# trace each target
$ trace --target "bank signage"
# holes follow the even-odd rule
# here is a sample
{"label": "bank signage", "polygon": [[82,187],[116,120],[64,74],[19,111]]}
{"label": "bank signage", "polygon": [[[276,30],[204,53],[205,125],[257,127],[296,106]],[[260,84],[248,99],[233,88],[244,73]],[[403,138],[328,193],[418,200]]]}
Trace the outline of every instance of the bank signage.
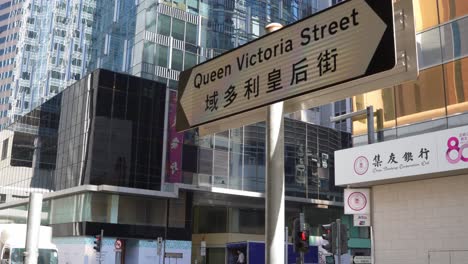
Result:
{"label": "bank signage", "polygon": [[370,214],[370,189],[364,188],[356,189],[352,188],[348,188],[344,190],[344,208],[345,214]]}
{"label": "bank signage", "polygon": [[177,130],[181,131],[291,98],[346,82],[392,69],[396,61],[393,22],[393,8],[391,0],[354,0],[347,1],[272,33],[181,73],[179,80],[179,99],[177,121]]}
{"label": "bank signage", "polygon": [[337,151],[335,153],[335,176],[337,185],[364,184],[370,185],[374,183],[385,181],[396,182],[412,177],[425,175],[432,176],[452,171],[463,169],[468,169],[468,126],[455,128],[380,143]]}

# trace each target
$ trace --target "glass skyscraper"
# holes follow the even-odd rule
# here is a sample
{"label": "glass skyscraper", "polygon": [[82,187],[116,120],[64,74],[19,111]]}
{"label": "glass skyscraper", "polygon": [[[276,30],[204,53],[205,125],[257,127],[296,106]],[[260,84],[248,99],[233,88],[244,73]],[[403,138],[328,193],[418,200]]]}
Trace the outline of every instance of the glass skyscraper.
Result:
{"label": "glass skyscraper", "polygon": [[313,6],[312,2],[288,1],[273,2],[267,1],[206,1],[106,0],[93,0],[49,1],[27,0],[22,3],[22,19],[13,74],[11,109],[9,116],[14,118],[29,111],[80,78],[93,69],[102,68],[128,73],[150,79],[167,82],[171,88],[175,88],[179,72],[240,45],[264,33],[264,27],[270,20],[287,24],[313,12],[320,6]]}
{"label": "glass skyscraper", "polygon": [[16,58],[17,44],[19,37],[19,33],[21,25],[23,0],[0,0],[0,130],[2,129],[4,124],[8,123],[8,112],[10,108],[10,98],[12,89],[13,73]]}
{"label": "glass skyscraper", "polygon": [[28,112],[83,76],[89,71],[88,62],[90,58],[89,50],[92,44],[92,35],[94,31],[94,20],[96,8],[96,1],[92,0],[68,1],[47,1],[25,0],[22,4],[22,17],[13,76],[11,103],[11,108],[9,115],[10,119],[15,120],[21,115]]}

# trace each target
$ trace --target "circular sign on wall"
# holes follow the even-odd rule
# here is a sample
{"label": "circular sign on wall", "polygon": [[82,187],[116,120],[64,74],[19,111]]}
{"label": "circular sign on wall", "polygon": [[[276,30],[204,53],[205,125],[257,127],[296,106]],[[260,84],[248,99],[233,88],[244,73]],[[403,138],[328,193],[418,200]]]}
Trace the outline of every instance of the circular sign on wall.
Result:
{"label": "circular sign on wall", "polygon": [[360,214],[358,215],[366,214],[370,214],[370,189],[366,188],[346,188],[344,191],[344,208],[345,214]]}
{"label": "circular sign on wall", "polygon": [[361,175],[365,174],[367,171],[369,167],[369,163],[366,157],[362,156],[359,156],[359,157],[355,159],[354,166],[354,170],[356,174]]}
{"label": "circular sign on wall", "polygon": [[361,192],[352,192],[348,197],[347,201],[348,205],[351,209],[355,211],[359,211],[363,210],[366,206],[367,204],[367,200],[366,195]]}
{"label": "circular sign on wall", "polygon": [[117,239],[114,244],[116,250],[121,250],[122,248],[122,241],[119,239]]}

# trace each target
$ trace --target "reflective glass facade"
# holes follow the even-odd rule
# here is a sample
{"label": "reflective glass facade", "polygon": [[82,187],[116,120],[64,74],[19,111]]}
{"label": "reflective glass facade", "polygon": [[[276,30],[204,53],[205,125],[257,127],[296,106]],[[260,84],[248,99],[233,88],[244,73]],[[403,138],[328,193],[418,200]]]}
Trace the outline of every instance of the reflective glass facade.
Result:
{"label": "reflective glass facade", "polygon": [[[186,137],[183,152],[182,162],[183,166],[183,183],[204,186],[226,188],[246,191],[265,192],[265,123],[258,124],[247,126],[206,137]],[[337,131],[333,129],[286,118],[285,123],[285,161],[286,195],[292,197],[337,201],[341,201],[342,196],[341,189],[334,188],[334,150],[350,147],[351,138],[349,133]]]}
{"label": "reflective glass facade", "polygon": [[[161,178],[163,145],[165,85],[145,79],[99,69],[82,79],[18,120],[2,133],[4,165],[0,173],[5,175],[0,183],[4,186],[17,186],[19,182],[25,182],[24,190],[30,187],[56,191],[87,184],[98,185],[102,184],[162,191],[161,182],[171,182]],[[265,184],[265,123],[261,123],[201,138],[192,133],[187,133],[183,143],[181,161],[181,179],[172,182],[256,192],[264,192]],[[334,201],[341,201],[341,191],[334,187],[333,152],[339,149],[349,147],[351,134],[287,118],[285,122],[285,150],[286,196]],[[40,186],[32,185],[39,180]],[[12,168],[23,173],[12,172]]]}
{"label": "reflective glass facade", "polygon": [[123,74],[116,74],[110,71],[100,70],[93,73],[62,92],[61,117],[58,129],[57,159],[55,183],[56,190],[87,184],[99,185],[104,184],[155,190],[160,189],[161,181],[161,163],[163,130],[165,86],[155,82]]}
{"label": "reflective glass facade", "polygon": [[168,83],[171,88],[177,88],[178,73],[206,60],[245,43],[264,34],[264,26],[273,21],[288,24],[331,5],[331,1],[236,1],[232,0],[218,1],[200,1],[196,0],[160,1],[155,0],[125,1],[97,1],[95,24],[100,25],[93,38],[93,47],[89,68],[104,68],[116,71],[125,71],[135,75]]}
{"label": "reflective glass facade", "polygon": [[96,5],[96,0],[50,1],[25,0],[22,4],[22,17],[14,69],[13,74],[14,83],[12,83],[13,91],[10,101],[11,105],[10,118],[15,118],[32,110],[41,103],[55,95],[69,85],[78,80],[88,72],[89,51],[91,47]]}
{"label": "reflective glass facade", "polygon": [[[177,240],[190,240],[191,236],[192,194],[181,192],[178,198],[171,199],[139,196],[121,195],[98,192],[87,192],[71,195],[43,201],[41,224],[53,227],[53,238],[77,236],[93,236],[100,232],[101,227],[105,229],[107,237],[131,237],[151,240],[159,236],[163,237],[166,233],[166,225],[168,229],[167,238]],[[21,205],[2,210],[0,223],[27,223],[27,205]]]}
{"label": "reflective glass facade", "polygon": [[23,0],[0,0],[0,129],[8,120],[7,116],[9,108],[9,104],[12,88],[13,74],[17,43],[19,38],[19,31],[21,23],[22,15],[21,9]]}
{"label": "reflective glass facade", "polygon": [[[418,80],[356,96],[353,99],[353,106],[355,110],[363,109],[368,105],[373,105],[375,110],[380,109],[382,114],[378,117],[382,122],[382,127],[377,127],[382,140],[386,140],[468,124],[466,100],[468,64],[468,3],[464,1],[439,0],[424,1],[415,1],[416,14],[418,59],[420,70]],[[366,120],[353,121],[354,144],[366,144]]]}
{"label": "reflective glass facade", "polygon": [[11,198],[22,198],[21,194],[27,196],[30,190],[39,189],[43,191],[60,190],[87,184],[98,185],[103,184],[154,190],[160,190],[161,181],[162,148],[165,86],[156,82],[128,75],[118,74],[104,70],[97,70],[22,117],[0,133],[2,142],[2,156],[0,172],[0,185],[6,194],[20,196]]}

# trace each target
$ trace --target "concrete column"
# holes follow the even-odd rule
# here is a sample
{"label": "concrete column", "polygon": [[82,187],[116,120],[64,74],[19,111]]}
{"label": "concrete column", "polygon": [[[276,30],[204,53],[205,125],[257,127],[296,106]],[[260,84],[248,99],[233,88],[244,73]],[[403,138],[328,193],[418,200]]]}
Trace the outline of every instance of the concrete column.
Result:
{"label": "concrete column", "polygon": [[118,223],[119,205],[119,200],[120,196],[115,194],[113,195],[111,195],[111,199],[110,210],[110,223],[114,223],[116,224]]}

